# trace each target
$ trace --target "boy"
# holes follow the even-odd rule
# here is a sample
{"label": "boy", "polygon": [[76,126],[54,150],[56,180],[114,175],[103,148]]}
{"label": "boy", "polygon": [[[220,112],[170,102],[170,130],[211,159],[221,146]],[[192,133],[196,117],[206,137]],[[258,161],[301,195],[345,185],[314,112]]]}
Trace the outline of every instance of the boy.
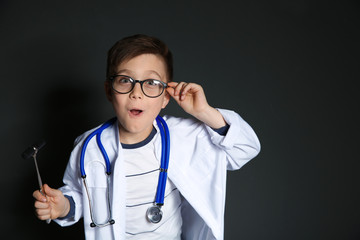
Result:
{"label": "boy", "polygon": [[[231,111],[216,109],[208,105],[202,86],[194,83],[172,82],[173,69],[171,53],[165,44],[158,39],[144,35],[134,35],[118,41],[108,52],[107,77],[105,84],[106,96],[113,106],[117,118],[101,134],[101,140],[110,161],[111,174],[107,176],[104,158],[94,139],[87,141],[87,137],[94,131],[86,132],[77,139],[64,176],[65,186],[57,190],[44,185],[45,197],[38,191],[34,191],[36,213],[40,220],[53,219],[62,226],[72,225],[84,216],[84,222],[86,239],[223,239],[226,171],[238,169],[258,154],[260,147],[259,141],[250,126],[237,114]],[[156,118],[161,110],[168,104],[171,96],[186,112],[195,117],[198,121],[165,116],[170,136],[170,155],[169,168],[165,169],[160,165],[163,146],[161,132],[162,126],[158,126]],[[160,217],[161,222],[151,220],[149,209],[156,204],[157,187],[163,183],[159,179],[159,172],[167,172],[168,176],[165,190],[164,203],[160,210],[151,216]],[[84,163],[85,181],[81,178],[79,165],[83,144],[88,141]]]}

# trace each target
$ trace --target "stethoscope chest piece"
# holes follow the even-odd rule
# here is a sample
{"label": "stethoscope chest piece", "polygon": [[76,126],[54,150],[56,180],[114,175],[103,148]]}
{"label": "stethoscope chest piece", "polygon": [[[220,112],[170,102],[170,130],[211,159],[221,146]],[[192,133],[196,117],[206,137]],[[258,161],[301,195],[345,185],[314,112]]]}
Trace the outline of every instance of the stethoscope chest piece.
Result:
{"label": "stethoscope chest piece", "polygon": [[159,223],[161,221],[163,213],[160,208],[159,206],[151,206],[153,207],[149,207],[146,213],[147,220],[152,223]]}

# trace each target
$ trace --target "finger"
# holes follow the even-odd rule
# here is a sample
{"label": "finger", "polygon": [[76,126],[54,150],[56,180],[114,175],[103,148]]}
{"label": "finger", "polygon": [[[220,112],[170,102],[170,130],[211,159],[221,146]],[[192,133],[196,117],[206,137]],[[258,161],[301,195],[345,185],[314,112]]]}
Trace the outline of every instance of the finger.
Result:
{"label": "finger", "polygon": [[47,202],[47,200],[45,196],[38,190],[37,190],[33,192],[33,197],[38,201],[43,202]]}
{"label": "finger", "polygon": [[[168,92],[173,96],[177,96],[181,95],[181,94],[185,87],[189,85],[189,83],[185,82],[179,82],[181,83],[175,82],[169,82],[168,84],[169,88],[167,88]],[[170,90],[173,89],[174,89],[174,91]]]}
{"label": "finger", "polygon": [[175,88],[171,87],[170,87],[166,89],[167,93],[179,104],[180,104],[180,96],[177,95],[176,97],[175,92]]}
{"label": "finger", "polygon": [[186,83],[183,87],[181,91],[180,100],[183,101],[185,100],[188,95],[195,95],[199,92],[203,90],[202,89],[200,85],[193,83]]}
{"label": "finger", "polygon": [[42,220],[46,220],[51,219],[51,215],[49,214],[46,215],[38,216],[38,219]]}
{"label": "finger", "polygon": [[180,83],[176,82],[168,82],[167,84],[170,88],[174,88]]}
{"label": "finger", "polygon": [[36,209],[35,212],[36,216],[41,220],[46,220],[51,218],[51,211],[49,209],[45,210],[41,209]]}
{"label": "finger", "polygon": [[49,205],[50,204],[45,204],[40,202],[36,202],[35,205],[35,213],[38,218],[42,220],[45,220],[50,218],[51,216],[51,209]]}
{"label": "finger", "polygon": [[176,87],[180,84],[177,82],[169,82],[168,84],[167,82],[168,88],[165,89],[171,94],[171,96],[175,96],[175,91]]}
{"label": "finger", "polygon": [[185,83],[187,84],[184,84],[182,89],[181,92],[180,99],[181,101],[185,100],[187,93],[194,88],[194,84],[190,83]]}
{"label": "finger", "polygon": [[174,94],[175,96],[179,96],[180,95],[182,90],[186,84],[185,82],[181,82],[177,84],[174,89],[175,90]]}
{"label": "finger", "polygon": [[185,91],[189,85],[189,83],[183,82],[181,86],[181,88],[179,94],[180,96],[184,96],[186,93],[186,91]]}
{"label": "finger", "polygon": [[48,209],[50,208],[50,204],[46,202],[47,203],[39,201],[35,201],[34,206],[36,209]]}
{"label": "finger", "polygon": [[49,197],[56,197],[60,194],[59,193],[58,191],[60,190],[54,189],[50,187],[46,184],[43,185],[43,190],[45,194]]}
{"label": "finger", "polygon": [[173,87],[168,84],[168,88],[167,86],[166,90],[173,98],[174,95],[174,91],[175,93],[174,87]]}

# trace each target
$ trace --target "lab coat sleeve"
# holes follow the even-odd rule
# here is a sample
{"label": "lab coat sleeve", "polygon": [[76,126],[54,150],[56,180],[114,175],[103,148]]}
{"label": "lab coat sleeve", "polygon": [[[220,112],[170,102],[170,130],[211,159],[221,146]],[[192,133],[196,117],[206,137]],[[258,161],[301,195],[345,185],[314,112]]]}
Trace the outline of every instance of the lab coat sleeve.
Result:
{"label": "lab coat sleeve", "polygon": [[259,153],[260,149],[260,143],[255,133],[248,123],[243,120],[238,114],[231,110],[217,109],[222,115],[227,124],[230,126],[228,131],[225,136],[220,135],[207,125],[206,128],[209,134],[212,142],[217,146],[225,151],[227,156],[227,170],[236,170],[240,168],[253,158]]}
{"label": "lab coat sleeve", "polygon": [[82,189],[80,173],[79,167],[79,163],[78,159],[80,158],[79,153],[80,155],[80,150],[84,136],[81,136],[75,140],[75,146],[70,156],[70,158],[64,174],[63,181],[65,185],[59,189],[63,192],[64,195],[70,196],[73,198],[75,205],[75,213],[73,218],[57,219],[53,220],[61,226],[69,226],[79,221],[79,219],[83,216],[82,197]]}
{"label": "lab coat sleeve", "polygon": [[201,122],[190,119],[182,119],[169,117],[168,121],[170,130],[171,142],[171,157],[170,166],[168,170],[168,176],[178,188],[184,198],[184,204],[182,208],[183,224],[183,239],[214,240],[223,240],[226,183],[227,170],[235,170],[240,168],[257,155],[260,150],[260,143],[253,129],[234,111],[218,109],[229,126],[229,128],[225,136],[220,135],[210,127]]}

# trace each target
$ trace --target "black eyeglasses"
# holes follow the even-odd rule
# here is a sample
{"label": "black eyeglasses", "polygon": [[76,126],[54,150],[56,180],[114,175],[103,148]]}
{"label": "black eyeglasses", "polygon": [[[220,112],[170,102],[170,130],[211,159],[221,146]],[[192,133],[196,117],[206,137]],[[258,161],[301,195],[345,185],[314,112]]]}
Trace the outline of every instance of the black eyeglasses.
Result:
{"label": "black eyeglasses", "polygon": [[114,75],[116,76],[112,76],[108,79],[112,82],[112,89],[118,93],[122,94],[126,94],[132,91],[135,86],[136,82],[140,83],[142,91],[146,97],[154,98],[158,97],[163,93],[165,88],[167,88],[167,84],[159,80],[153,79],[139,80],[135,80],[132,78],[128,76],[124,75]]}

